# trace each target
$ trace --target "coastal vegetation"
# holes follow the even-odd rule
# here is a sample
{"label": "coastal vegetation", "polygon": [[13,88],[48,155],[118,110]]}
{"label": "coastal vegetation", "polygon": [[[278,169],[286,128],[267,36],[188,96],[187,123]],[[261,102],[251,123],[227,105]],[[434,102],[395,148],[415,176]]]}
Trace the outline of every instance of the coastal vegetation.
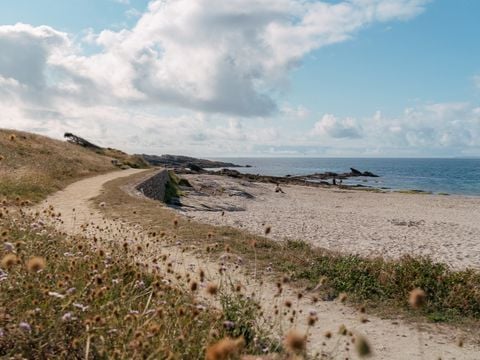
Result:
{"label": "coastal vegetation", "polygon": [[112,162],[111,152],[100,154],[85,148],[66,142],[55,140],[42,136],[24,132],[0,129],[0,196],[6,200],[11,201],[19,198],[33,202],[37,202],[43,199],[49,194],[59,190],[78,179],[116,170],[117,168]]}
{"label": "coastal vegetation", "polygon": [[[166,259],[162,259],[165,271],[151,272],[124,254],[139,250],[122,247],[105,248],[101,243],[91,243],[82,237],[69,238],[48,227],[46,218],[55,219],[59,216],[52,208],[31,217],[22,206],[16,206],[0,211],[1,244],[0,261],[0,357],[15,357],[35,359],[60,358],[100,359],[105,358],[131,359],[136,358],[203,359],[209,350],[211,360],[224,359],[223,352],[228,356],[239,353],[260,354],[266,349],[279,354],[282,349],[255,326],[260,311],[254,303],[236,293],[227,292],[227,288],[215,285],[215,292],[211,288],[207,295],[219,299],[220,308],[208,307],[198,300],[194,294],[201,291],[202,275],[198,273],[186,278],[171,271]],[[223,340],[223,345],[215,347],[216,343]]]}
{"label": "coastal vegetation", "polygon": [[[133,197],[121,190],[126,181],[135,182],[135,177],[128,180],[122,179],[114,181],[107,185],[106,190],[96,201],[109,203],[108,208],[102,209],[108,216],[124,218],[141,225],[148,231],[164,232],[169,230],[173,220],[180,222],[175,234],[184,243],[193,244],[207,255],[218,256],[227,246],[232,253],[242,257],[246,262],[245,267],[274,270],[278,279],[286,276],[300,288],[320,289],[324,299],[333,299],[346,292],[350,302],[357,305],[367,304],[381,312],[402,312],[413,317],[422,314],[425,318],[435,321],[460,323],[464,322],[478,324],[480,320],[480,273],[475,270],[452,270],[447,265],[435,262],[428,258],[407,256],[397,260],[388,260],[380,257],[367,258],[356,255],[341,254],[314,247],[301,240],[287,240],[280,242],[260,236],[255,236],[227,226],[217,227],[177,217],[176,213],[156,201],[150,201]],[[421,311],[412,312],[407,301],[409,292],[416,287],[426,290],[427,299]]]}

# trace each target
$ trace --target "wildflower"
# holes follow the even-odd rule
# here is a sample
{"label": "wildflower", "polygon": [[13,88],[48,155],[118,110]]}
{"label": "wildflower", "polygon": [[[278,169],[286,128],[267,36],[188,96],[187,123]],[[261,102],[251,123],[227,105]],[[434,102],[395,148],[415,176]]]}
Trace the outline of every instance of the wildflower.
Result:
{"label": "wildflower", "polygon": [[59,294],[61,293],[53,292],[48,292],[48,295],[53,297],[61,299],[65,298],[65,295]]}
{"label": "wildflower", "polygon": [[7,279],[8,278],[8,274],[2,270],[0,268],[0,282],[1,282]]}
{"label": "wildflower", "polygon": [[284,340],[284,344],[287,350],[288,350],[292,353],[300,353],[305,351],[306,347],[306,339],[307,339],[306,335],[304,335],[295,330],[291,330],[287,335]]}
{"label": "wildflower", "polygon": [[417,309],[423,306],[425,302],[426,298],[426,294],[422,289],[418,288],[415,288],[417,289],[412,290],[409,295],[409,303],[412,307],[413,308]]}
{"label": "wildflower", "polygon": [[26,332],[30,332],[31,330],[31,326],[26,322],[20,322],[19,327],[22,330]]}
{"label": "wildflower", "polygon": [[17,264],[18,262],[18,258],[16,255],[12,254],[6,254],[2,259],[0,263],[3,268],[10,268]]}
{"label": "wildflower", "polygon": [[360,335],[356,335],[355,340],[355,346],[357,353],[360,357],[364,357],[368,356],[372,353],[370,344],[368,342],[364,336]]}
{"label": "wildflower", "polygon": [[62,321],[64,322],[68,322],[74,320],[74,318],[71,312],[69,312],[65,313],[62,317]]}
{"label": "wildflower", "polygon": [[15,248],[13,244],[9,242],[5,242],[4,244],[4,248],[5,252],[10,253],[14,252]]}
{"label": "wildflower", "polygon": [[207,348],[206,353],[206,360],[226,360],[238,354],[241,349],[245,343],[244,339],[241,337],[237,339],[232,339],[227,337],[212,345]]}
{"label": "wildflower", "polygon": [[36,273],[42,270],[46,267],[46,262],[44,258],[40,257],[32,257],[26,262],[26,266],[28,271]]}
{"label": "wildflower", "polygon": [[225,329],[230,330],[231,330],[235,327],[235,323],[231,321],[225,321],[223,324],[225,328]]}
{"label": "wildflower", "polygon": [[85,311],[90,307],[77,303],[73,303],[72,305],[77,308],[82,309],[80,310]]}

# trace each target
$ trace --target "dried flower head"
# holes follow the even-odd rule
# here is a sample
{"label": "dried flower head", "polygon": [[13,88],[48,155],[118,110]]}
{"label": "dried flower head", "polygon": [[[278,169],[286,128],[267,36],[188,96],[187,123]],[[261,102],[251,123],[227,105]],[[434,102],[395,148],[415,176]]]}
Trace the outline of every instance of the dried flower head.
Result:
{"label": "dried flower head", "polygon": [[0,263],[3,268],[10,268],[17,264],[18,262],[18,257],[14,254],[10,253],[10,254],[5,255],[2,259]]}
{"label": "dried flower head", "polygon": [[271,232],[271,227],[269,226],[268,225],[265,229],[265,235],[269,235]]}
{"label": "dried flower head", "polygon": [[292,353],[301,353],[305,351],[306,347],[306,342],[307,338],[306,335],[302,334],[299,332],[295,330],[291,330],[287,335],[284,340],[284,345],[287,350]]}
{"label": "dried flower head", "polygon": [[422,289],[418,288],[415,288],[417,289],[412,290],[409,295],[409,303],[412,307],[413,308],[417,309],[423,306],[425,302],[426,298],[426,294]]}
{"label": "dried flower head", "polygon": [[231,358],[234,356],[238,356],[238,354],[243,347],[245,343],[243,337],[238,338],[234,339],[227,337],[212,345],[207,348],[206,353],[206,360],[226,360]]}
{"label": "dried flower head", "polygon": [[213,296],[217,294],[218,290],[218,286],[215,284],[211,283],[207,285],[206,290],[208,294]]}
{"label": "dried flower head", "polygon": [[370,356],[372,352],[370,344],[364,336],[357,334],[355,337],[355,347],[357,354],[361,357],[365,357]]}
{"label": "dried flower head", "polygon": [[28,271],[36,273],[42,270],[46,267],[46,262],[44,258],[40,257],[36,256],[38,257],[33,257],[29,259],[26,263],[26,266]]}

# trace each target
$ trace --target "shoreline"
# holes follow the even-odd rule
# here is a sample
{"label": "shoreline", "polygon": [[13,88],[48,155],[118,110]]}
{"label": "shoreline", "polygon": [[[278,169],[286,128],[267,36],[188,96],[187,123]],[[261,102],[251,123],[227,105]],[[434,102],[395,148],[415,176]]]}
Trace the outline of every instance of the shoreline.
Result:
{"label": "shoreline", "polygon": [[285,193],[275,193],[275,185],[270,183],[252,182],[218,175],[196,174],[181,174],[182,178],[187,179],[193,187],[181,189],[184,195],[181,199],[183,207],[176,207],[178,211],[196,220],[214,225],[227,225],[255,234],[262,235],[268,225],[272,230],[268,237],[280,241],[287,239],[305,241],[309,244],[337,252],[372,257],[379,256],[394,259],[407,255],[417,255],[429,257],[435,261],[444,263],[455,269],[475,268],[480,270],[480,211],[480,197],[408,194],[395,192],[379,192],[333,187],[280,184]]}

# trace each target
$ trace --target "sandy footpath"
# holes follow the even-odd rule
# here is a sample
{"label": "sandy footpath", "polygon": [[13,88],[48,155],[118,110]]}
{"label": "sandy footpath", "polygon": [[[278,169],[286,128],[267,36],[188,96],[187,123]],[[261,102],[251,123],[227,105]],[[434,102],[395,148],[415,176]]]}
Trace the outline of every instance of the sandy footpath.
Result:
{"label": "sandy footpath", "polygon": [[[327,330],[335,334],[340,324],[344,324],[350,330],[364,334],[370,341],[374,350],[373,359],[389,359],[393,360],[414,359],[460,359],[477,360],[480,352],[480,345],[476,340],[467,338],[463,348],[456,346],[455,342],[460,333],[456,330],[440,324],[421,325],[421,332],[415,325],[407,324],[398,319],[382,319],[367,314],[369,322],[364,323],[359,320],[359,312],[336,301],[322,302],[312,305],[311,298],[312,294],[307,294],[300,300],[296,300],[297,289],[285,285],[283,296],[277,298],[275,282],[270,279],[256,280],[235,265],[234,261],[226,261],[227,277],[234,282],[242,282],[246,294],[256,293],[256,300],[260,302],[263,308],[268,326],[272,326],[286,330],[293,326],[306,331],[306,314],[313,312],[318,313],[319,321],[315,326],[309,329],[309,342],[308,347],[311,353],[325,351],[333,353],[335,358],[358,358],[352,351],[346,352],[344,340],[336,334],[331,341],[326,341],[324,335]],[[83,180],[73,184],[48,198],[40,207],[51,206],[62,213],[62,223],[56,223],[60,230],[72,235],[80,233],[91,237],[96,236],[99,241],[107,246],[116,246],[124,240],[141,244],[149,239],[139,226],[128,223],[128,219],[110,220],[104,218],[101,212],[93,207],[90,199],[100,194],[103,186],[108,181],[137,173],[136,169],[123,172],[117,172]],[[201,268],[206,271],[208,281],[220,282],[222,279],[217,270],[220,262],[226,262],[223,256],[216,261],[208,260],[197,253],[183,252],[176,246],[160,244],[137,256],[140,262],[147,264],[152,258],[156,258],[165,253],[173,263],[175,272],[183,274],[196,272]],[[278,322],[278,316],[274,315],[275,306],[283,307],[285,300],[291,300],[298,314],[303,314],[293,325],[284,320]],[[86,233],[82,228],[86,223],[90,224]]]}
{"label": "sandy footpath", "polygon": [[[405,254],[429,256],[436,261],[446,263],[455,268],[480,268],[480,197],[440,196],[393,193],[375,193],[371,192],[298,186],[283,186],[284,193],[275,193],[275,185],[260,183],[252,183],[231,178],[207,175],[185,175],[197,191],[188,191],[181,202],[191,206],[181,210],[194,219],[216,225],[229,225],[256,233],[263,233],[265,226],[271,226],[272,230],[270,236],[275,239],[300,239],[321,247],[336,251],[371,256],[379,255],[390,258],[398,258]],[[226,210],[222,217],[221,210]]]}

